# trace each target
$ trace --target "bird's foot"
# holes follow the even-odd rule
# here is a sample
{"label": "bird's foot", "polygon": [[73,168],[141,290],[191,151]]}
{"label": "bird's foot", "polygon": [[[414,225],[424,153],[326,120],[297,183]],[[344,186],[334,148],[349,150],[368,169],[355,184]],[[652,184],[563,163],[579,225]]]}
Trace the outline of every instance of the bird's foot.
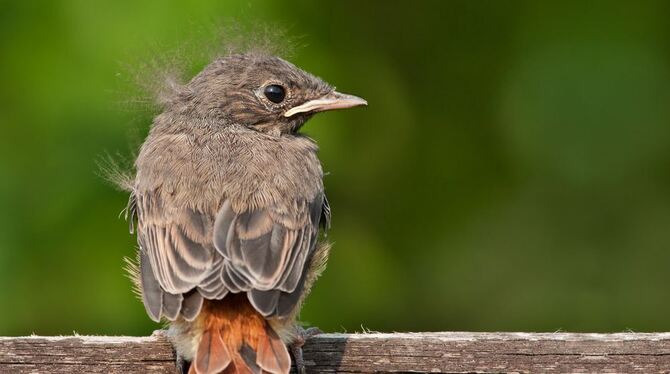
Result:
{"label": "bird's foot", "polygon": [[323,333],[318,327],[313,327],[306,329],[300,326],[296,328],[297,332],[296,337],[292,344],[290,344],[289,348],[294,358],[294,360],[297,374],[306,374],[306,370],[304,361],[302,348],[307,340],[312,337]]}

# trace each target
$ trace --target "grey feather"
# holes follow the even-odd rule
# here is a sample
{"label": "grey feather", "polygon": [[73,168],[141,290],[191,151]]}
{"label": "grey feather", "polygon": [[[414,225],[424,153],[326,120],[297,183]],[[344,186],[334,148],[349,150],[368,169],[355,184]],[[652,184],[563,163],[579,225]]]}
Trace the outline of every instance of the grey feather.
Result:
{"label": "grey feather", "polygon": [[232,279],[229,271],[225,269],[225,266],[222,270],[221,280],[224,285],[225,288],[229,290],[233,293],[238,293],[240,292],[244,290],[238,286]]}
{"label": "grey feather", "polygon": [[204,270],[209,270],[212,262],[212,253],[201,245],[195,242],[186,236],[180,228],[173,226],[169,237],[172,242],[172,246],[171,250],[174,255],[174,259],[171,263],[175,272],[179,278],[191,285],[199,283],[203,278]]}
{"label": "grey feather", "polygon": [[[153,244],[147,248],[152,267],[163,290],[169,293],[176,294],[186,292],[193,287],[192,282],[183,275],[179,267],[182,265],[187,266],[180,257],[170,232],[164,227],[152,227],[147,229],[150,238],[149,242]],[[143,236],[143,231],[141,227],[138,234]]]}
{"label": "grey feather", "polygon": [[230,228],[236,214],[232,210],[230,201],[226,200],[218,211],[214,225],[214,244],[220,254],[225,256],[227,242]]}
{"label": "grey feather", "polygon": [[164,292],[163,295],[163,299],[162,312],[164,317],[170,320],[176,319],[180,312],[183,299],[182,294],[172,294]]}
{"label": "grey feather", "polygon": [[263,236],[271,231],[274,223],[269,213],[264,209],[245,211],[244,213],[238,215],[236,228],[238,236],[242,240],[249,240]]}
{"label": "grey feather", "polygon": [[208,276],[200,282],[197,288],[198,292],[204,297],[208,299],[221,299],[228,293],[228,289],[225,286],[222,280],[222,270],[223,259],[219,256],[217,260],[213,265],[212,270]]}
{"label": "grey feather", "polygon": [[181,310],[181,314],[187,321],[191,321],[195,319],[199,313],[201,309],[203,302],[203,297],[198,291],[194,290],[186,294],[185,295],[182,303]]}
{"label": "grey feather", "polygon": [[285,254],[281,250],[283,249],[270,246],[272,232],[268,232],[254,238],[246,240],[241,240],[240,247],[240,251],[242,255],[242,261],[245,267],[253,278],[258,280],[259,285],[264,284],[271,285],[273,280],[276,276],[277,272],[283,270],[280,262]]}
{"label": "grey feather", "polygon": [[304,288],[304,284],[306,279],[306,274],[309,267],[304,267],[306,268],[302,271],[302,275],[299,279],[299,282],[293,292],[288,293],[284,292],[281,293],[276,306],[277,315],[281,316],[285,316],[290,314],[293,310],[300,299]]}
{"label": "grey feather", "polygon": [[239,349],[239,353],[247,367],[251,373],[268,373],[265,371],[263,371],[261,367],[260,368],[256,362],[257,355],[253,348],[251,348],[248,344],[244,343]]}
{"label": "grey feather", "polygon": [[225,284],[232,292],[236,292],[245,291],[249,290],[249,281],[238,271],[239,269],[235,268],[230,262],[226,262],[223,268],[222,274],[222,278]]}
{"label": "grey feather", "polygon": [[208,224],[206,216],[190,208],[186,208],[184,212],[184,217],[183,222],[192,230],[193,234],[200,236],[205,236]]}
{"label": "grey feather", "polygon": [[128,223],[129,227],[128,227],[130,234],[135,234],[135,227],[137,216],[137,203],[136,198],[134,192],[131,192],[129,196],[128,202],[126,207],[123,211],[124,217]]}
{"label": "grey feather", "polygon": [[281,291],[277,290],[262,291],[260,290],[254,289],[247,293],[247,295],[249,300],[255,309],[265,317],[274,316],[276,313],[276,309]]}
{"label": "grey feather", "polygon": [[294,243],[294,247],[291,260],[288,264],[280,281],[281,286],[280,289],[285,292],[293,292],[296,288],[304,267],[305,259],[313,249],[312,244],[310,241],[310,235],[305,232],[305,230],[301,230]]}
{"label": "grey feather", "polygon": [[142,299],[146,310],[151,319],[157,322],[160,320],[161,316],[163,291],[161,289],[154,275],[148,258],[142,245],[140,243],[140,271],[142,294]]}
{"label": "grey feather", "polygon": [[327,230],[329,230],[331,226],[331,209],[326,195],[324,194],[323,196],[321,216],[320,219],[320,225],[323,230],[327,233]]}

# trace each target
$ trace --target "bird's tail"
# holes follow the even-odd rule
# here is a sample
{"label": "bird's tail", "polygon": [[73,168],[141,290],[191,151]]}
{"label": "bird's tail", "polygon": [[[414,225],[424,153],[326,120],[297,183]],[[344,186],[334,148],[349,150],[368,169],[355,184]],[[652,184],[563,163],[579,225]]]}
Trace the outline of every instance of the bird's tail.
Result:
{"label": "bird's tail", "polygon": [[219,301],[206,301],[200,314],[198,323],[202,323],[203,332],[188,374],[238,374],[257,373],[288,374],[290,369],[290,357],[286,346],[265,319],[250,304],[244,294],[235,295],[231,294]]}

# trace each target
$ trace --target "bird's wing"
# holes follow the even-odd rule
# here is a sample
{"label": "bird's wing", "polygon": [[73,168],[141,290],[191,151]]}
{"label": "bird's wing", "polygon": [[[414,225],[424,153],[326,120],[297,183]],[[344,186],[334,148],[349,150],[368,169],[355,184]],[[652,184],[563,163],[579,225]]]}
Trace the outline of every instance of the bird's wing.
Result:
{"label": "bird's wing", "polygon": [[325,195],[321,194],[311,201],[296,202],[289,210],[272,207],[235,213],[229,201],[224,202],[216,216],[186,208],[174,209],[155,193],[133,195],[129,207],[137,213],[140,278],[142,298],[149,316],[157,322],[162,316],[172,321],[179,316],[192,321],[199,313],[204,299],[221,299],[229,292],[247,292],[251,304],[264,316],[284,316],[290,313],[299,300],[304,283],[305,273],[316,245],[319,225],[329,225],[330,210]]}
{"label": "bird's wing", "polygon": [[133,194],[129,207],[133,210],[130,215],[137,215],[137,230],[139,249],[139,264],[142,299],[149,316],[157,322],[162,316],[172,321],[180,315],[188,320],[193,320],[199,312],[204,298],[218,299],[224,297],[227,291],[222,283],[216,280],[223,264],[223,258],[215,251],[211,238],[211,228],[213,224],[213,218],[202,212],[186,208],[177,209],[169,205],[155,192]]}
{"label": "bird's wing", "polygon": [[222,282],[230,292],[247,292],[249,300],[256,310],[266,317],[274,316],[283,317],[291,312],[299,300],[304,286],[305,275],[316,245],[320,224],[327,225],[329,218],[329,209],[325,195],[320,194],[311,201],[294,201],[289,208],[269,207],[235,213],[229,202],[224,202],[217,215],[214,226],[214,245],[224,259],[221,275]]}

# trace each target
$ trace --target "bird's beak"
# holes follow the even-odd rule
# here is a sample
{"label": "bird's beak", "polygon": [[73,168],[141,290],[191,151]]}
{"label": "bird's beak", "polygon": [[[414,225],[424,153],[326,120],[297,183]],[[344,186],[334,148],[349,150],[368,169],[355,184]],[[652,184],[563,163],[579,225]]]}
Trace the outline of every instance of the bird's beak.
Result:
{"label": "bird's beak", "polygon": [[367,105],[367,101],[361,98],[351,95],[340,93],[336,91],[333,91],[317,99],[311,100],[290,109],[284,113],[284,117],[290,117],[299,113],[307,113],[309,112],[314,113],[324,111],[347,108],[364,105]]}

